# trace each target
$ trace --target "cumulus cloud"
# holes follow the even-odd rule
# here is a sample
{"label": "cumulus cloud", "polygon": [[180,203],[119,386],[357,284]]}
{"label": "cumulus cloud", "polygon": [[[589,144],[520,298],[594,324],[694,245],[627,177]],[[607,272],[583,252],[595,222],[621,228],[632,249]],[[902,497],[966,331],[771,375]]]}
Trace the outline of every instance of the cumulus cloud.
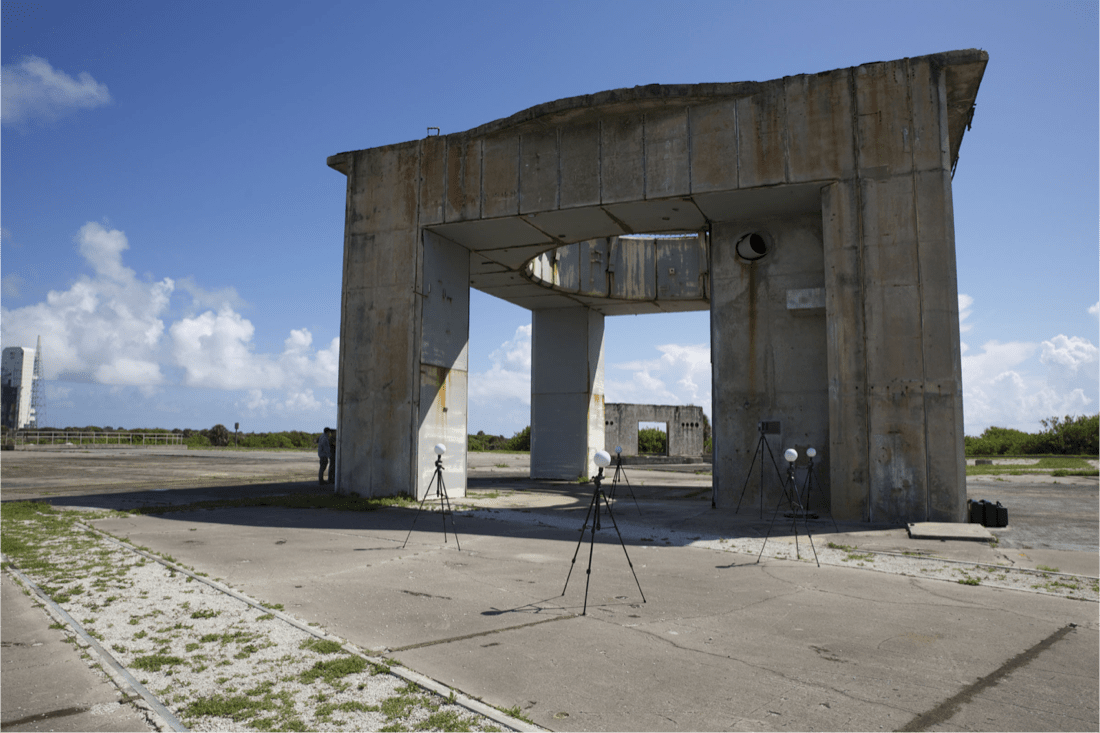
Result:
{"label": "cumulus cloud", "polygon": [[708,344],[683,345],[668,344],[655,347],[661,356],[655,359],[628,362],[610,365],[605,381],[605,394],[608,402],[655,404],[693,404],[702,406],[705,412],[710,416],[711,406],[711,377],[710,348]]}
{"label": "cumulus cloud", "polygon": [[1100,300],[1096,303],[1088,308],[1088,313],[1099,318],[1100,318]]}
{"label": "cumulus cloud", "polygon": [[25,282],[23,278],[17,274],[14,273],[3,276],[0,280],[0,294],[6,298],[19,298],[22,293],[22,288]]}
{"label": "cumulus cloud", "polygon": [[958,294],[958,305],[960,325],[960,332],[963,333],[970,331],[974,325],[965,323],[965,321],[970,315],[974,299],[970,296],[963,294]]}
{"label": "cumulus cloud", "polygon": [[989,341],[982,345],[981,352],[962,356],[964,411],[967,435],[978,435],[988,426],[1009,427],[1033,432],[1040,429],[1040,419],[1055,415],[1080,414],[1096,412],[1100,378],[1098,348],[1085,338],[1059,335],[1042,343]]}
{"label": "cumulus cloud", "polygon": [[3,123],[14,124],[35,120],[52,121],[77,110],[94,108],[108,104],[112,101],[107,85],[98,82],[87,72],[80,72],[75,79],[62,71],[54,69],[46,59],[30,56],[16,64],[4,65],[0,71],[0,119]]}
{"label": "cumulus cloud", "polygon": [[[206,290],[189,278],[143,281],[123,262],[130,245],[124,232],[92,222],[82,226],[74,240],[92,275],[82,275],[67,291],[50,291],[45,302],[14,309],[0,308],[0,338],[4,345],[34,344],[40,334],[43,340],[47,378],[108,385],[138,387],[147,397],[159,386],[181,383],[187,386],[221,390],[249,390],[243,405],[253,414],[268,411],[316,411],[323,406],[312,390],[337,386],[339,339],[333,339],[325,348],[314,348],[312,334],[306,329],[291,330],[281,353],[256,353],[254,345],[255,326],[233,308],[242,302],[234,289]],[[190,295],[186,316],[170,321],[172,298]],[[283,398],[265,396],[263,390],[284,390]],[[217,303],[217,309],[203,308]]]}
{"label": "cumulus cloud", "polygon": [[517,328],[512,338],[505,342],[490,354],[490,369],[485,372],[470,374],[468,388],[470,401],[490,403],[502,400],[517,400],[526,405],[530,405],[531,342],[532,325],[528,324]]}

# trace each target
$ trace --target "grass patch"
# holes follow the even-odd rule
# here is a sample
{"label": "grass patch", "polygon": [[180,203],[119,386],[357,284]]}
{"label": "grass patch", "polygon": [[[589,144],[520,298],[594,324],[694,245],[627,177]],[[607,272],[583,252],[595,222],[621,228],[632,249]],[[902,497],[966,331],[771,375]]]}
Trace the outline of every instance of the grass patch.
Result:
{"label": "grass patch", "polygon": [[533,721],[524,715],[520,707],[517,705],[509,708],[497,708],[504,714],[532,725],[536,725]]}
{"label": "grass patch", "polygon": [[323,679],[327,683],[331,685],[337,680],[343,677],[364,671],[367,667],[367,662],[360,657],[348,655],[337,659],[320,661],[316,662],[313,667],[299,674],[298,679],[304,684],[310,684],[319,679]]}
{"label": "grass patch", "polygon": [[319,654],[330,654],[342,651],[342,645],[336,641],[320,639],[306,639],[299,646],[300,649],[307,649]]}
{"label": "grass patch", "polygon": [[472,720],[456,711],[438,711],[433,713],[426,719],[417,725],[415,729],[419,731],[426,730],[455,731],[461,731],[466,732],[471,731],[471,726]]}
{"label": "grass patch", "polygon": [[185,664],[185,659],[178,657],[157,653],[157,654],[141,656],[134,659],[130,666],[146,671],[155,672],[159,671],[164,667],[170,667]]}

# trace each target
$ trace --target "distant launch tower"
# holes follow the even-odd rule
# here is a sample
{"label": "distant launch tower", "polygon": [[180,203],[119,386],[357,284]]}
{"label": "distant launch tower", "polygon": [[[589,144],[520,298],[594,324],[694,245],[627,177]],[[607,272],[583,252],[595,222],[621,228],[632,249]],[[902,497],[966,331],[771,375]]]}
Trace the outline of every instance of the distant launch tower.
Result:
{"label": "distant launch tower", "polygon": [[45,404],[45,395],[41,356],[42,352],[40,336],[35,350],[24,347],[9,347],[4,349],[0,358],[0,424],[11,429],[36,428],[44,424]]}

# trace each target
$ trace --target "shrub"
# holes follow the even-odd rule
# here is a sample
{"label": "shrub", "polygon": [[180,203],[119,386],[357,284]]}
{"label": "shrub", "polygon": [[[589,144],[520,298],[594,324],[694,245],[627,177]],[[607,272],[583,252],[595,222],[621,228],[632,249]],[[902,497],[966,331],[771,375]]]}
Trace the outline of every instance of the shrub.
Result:
{"label": "shrub", "polygon": [[522,430],[516,433],[511,439],[507,441],[506,449],[514,451],[525,451],[529,452],[531,448],[531,430],[529,425]]}
{"label": "shrub", "polygon": [[667,434],[664,432],[655,428],[646,428],[638,430],[638,452],[642,454],[667,454]]}
{"label": "shrub", "polygon": [[226,427],[221,424],[217,424],[208,431],[208,435],[211,445],[218,447],[223,447],[228,445],[230,441],[230,433]]}

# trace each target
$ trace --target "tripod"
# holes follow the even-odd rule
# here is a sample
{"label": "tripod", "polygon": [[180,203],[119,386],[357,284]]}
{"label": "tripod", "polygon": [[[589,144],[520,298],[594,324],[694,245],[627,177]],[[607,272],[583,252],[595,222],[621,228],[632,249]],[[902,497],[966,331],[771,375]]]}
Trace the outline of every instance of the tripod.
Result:
{"label": "tripod", "polygon": [[[789,502],[792,511],[784,516],[792,518],[792,527],[795,535],[796,557],[800,559],[800,554],[798,543],[797,521],[801,517],[818,567],[820,566],[808,523],[808,513],[803,507],[798,495],[798,491],[795,481],[795,471],[794,462],[797,458],[796,452],[792,449],[787,451],[786,456],[788,463],[788,475],[784,485],[784,489],[778,502],[758,557],[757,563],[759,563],[782,502],[786,498]],[[786,488],[789,483],[790,491]]]}
{"label": "tripod", "polygon": [[[562,594],[564,596],[582,542],[584,538],[584,532],[592,515],[594,509],[595,516],[592,526],[590,544],[590,552],[588,564],[584,604],[581,615],[586,615],[588,590],[591,576],[591,570],[595,536],[596,530],[600,528],[600,510],[599,501],[602,497],[608,515],[612,521],[642,598],[643,603],[646,602],[631,561],[627,552],[608,500],[601,487],[601,482],[603,478],[603,466],[599,466],[598,475],[594,478],[595,488],[581,532]],[[607,457],[605,452],[605,461]]]}
{"label": "tripod", "polygon": [[445,542],[447,541],[446,519],[447,513],[451,514],[452,528],[456,541],[457,549],[461,550],[455,526],[454,519],[442,474],[443,470],[442,461],[442,455],[437,455],[435,466],[435,473],[426,493],[421,502],[408,535],[402,546],[404,548],[415,526],[416,521],[428,498],[431,493],[431,487],[434,482],[436,486],[435,495],[440,498],[441,513],[443,520],[443,526]]}
{"label": "tripod", "polygon": [[611,489],[609,498],[615,499],[615,493],[621,476],[626,483],[638,510],[640,514],[640,507],[636,499],[625,470],[622,465],[621,452],[616,452],[616,461],[615,472],[613,478],[613,484]]}
{"label": "tripod", "polygon": [[[821,485],[820,481],[817,477],[813,459],[816,453],[812,448],[807,451],[808,461],[807,472],[802,491],[802,495],[806,511],[810,512],[810,492],[815,483],[818,485],[820,494],[821,489]],[[834,529],[839,533],[839,529],[830,511],[830,519],[834,525]],[[818,518],[818,514],[809,514],[809,518]]]}
{"label": "tripod", "polygon": [[765,432],[767,423],[759,423],[760,436],[751,462],[747,472],[742,492],[735,510],[736,515],[740,507],[758,455],[760,456],[760,517],[762,520],[764,477],[763,449],[766,448],[774,466],[778,477],[784,488],[786,494],[786,484],[767,441]]}

